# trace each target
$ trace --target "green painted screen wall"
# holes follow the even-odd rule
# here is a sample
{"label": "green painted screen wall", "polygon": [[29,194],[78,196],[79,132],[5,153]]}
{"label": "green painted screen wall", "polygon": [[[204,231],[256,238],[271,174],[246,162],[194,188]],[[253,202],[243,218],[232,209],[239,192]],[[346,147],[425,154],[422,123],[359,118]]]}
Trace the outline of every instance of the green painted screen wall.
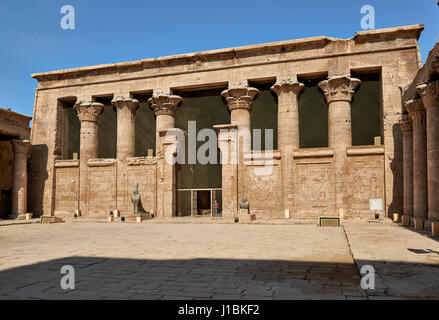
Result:
{"label": "green painted screen wall", "polygon": [[374,136],[381,136],[382,119],[381,106],[381,91],[380,74],[358,75],[353,74],[352,76],[361,80],[360,86],[354,96],[351,106],[352,141],[352,146],[367,145],[374,145]]}
{"label": "green painted screen wall", "polygon": [[63,107],[63,142],[62,140],[63,148],[63,153],[62,155],[63,159],[73,159],[73,153],[79,153],[80,149],[80,122],[75,110],[74,111],[73,106]]}
{"label": "green painted screen wall", "polygon": [[326,79],[324,78],[320,79],[312,80],[298,80],[306,86],[299,97],[299,144],[300,148],[309,148],[328,147],[328,108],[323,94],[318,86],[319,82]]}
{"label": "green painted screen wall", "polygon": [[98,142],[97,145],[98,150],[97,155],[98,158],[116,158],[117,150],[117,113],[113,105],[109,104],[105,104],[103,111],[99,118],[97,129]]}
{"label": "green painted screen wall", "polygon": [[[270,89],[274,82],[272,83],[259,85],[257,84],[251,84],[251,86],[256,88],[261,91],[253,104],[251,112],[252,147],[253,150],[257,150],[253,136],[253,129],[261,129],[261,150],[277,150],[278,145],[277,143],[278,117],[277,119],[278,108],[275,94],[272,93]],[[269,129],[273,130],[273,147],[269,148],[265,142],[265,129]]]}
{"label": "green painted screen wall", "polygon": [[153,149],[155,155],[156,133],[156,118],[152,109],[147,102],[139,103],[139,107],[136,112],[135,121],[135,156],[147,156],[147,149]]}

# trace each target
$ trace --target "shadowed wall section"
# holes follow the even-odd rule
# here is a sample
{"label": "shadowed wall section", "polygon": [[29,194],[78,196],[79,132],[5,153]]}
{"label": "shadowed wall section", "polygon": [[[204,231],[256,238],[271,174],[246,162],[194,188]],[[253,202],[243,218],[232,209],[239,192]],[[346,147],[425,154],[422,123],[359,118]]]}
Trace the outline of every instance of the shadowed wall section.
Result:
{"label": "shadowed wall section", "polygon": [[324,96],[318,86],[319,82],[326,78],[311,79],[299,79],[299,82],[303,83],[305,87],[299,98],[299,124],[300,148],[311,148],[328,147],[328,108],[324,98]]}
{"label": "shadowed wall section", "polygon": [[[260,92],[259,94],[253,103],[250,118],[251,116],[252,145],[252,150],[277,150],[277,140],[278,120],[277,116],[278,112],[278,107],[275,95],[274,96],[270,89],[274,82],[266,84],[249,84],[253,87],[257,88]],[[273,144],[271,148],[267,146],[265,140],[265,130],[270,128],[273,132]],[[259,149],[253,135],[255,129],[261,130],[261,144]]]}

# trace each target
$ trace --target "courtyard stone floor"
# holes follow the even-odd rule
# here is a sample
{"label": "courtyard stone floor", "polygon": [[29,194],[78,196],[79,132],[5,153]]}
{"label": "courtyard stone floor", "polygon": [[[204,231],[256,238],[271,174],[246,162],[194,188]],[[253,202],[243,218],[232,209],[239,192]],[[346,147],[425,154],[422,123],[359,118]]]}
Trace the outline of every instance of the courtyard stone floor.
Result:
{"label": "courtyard stone floor", "polygon": [[[0,299],[234,299],[408,299],[412,298],[439,299],[439,242],[423,234],[392,224],[371,224],[364,222],[347,222],[340,228],[322,228],[312,225],[193,223],[126,223],[73,222],[45,225],[35,223],[0,225]],[[61,275],[60,270],[63,265],[72,265],[75,270],[75,290],[62,290],[60,286]],[[375,267],[375,289],[363,290],[360,286],[361,276],[359,270],[364,264]]]}

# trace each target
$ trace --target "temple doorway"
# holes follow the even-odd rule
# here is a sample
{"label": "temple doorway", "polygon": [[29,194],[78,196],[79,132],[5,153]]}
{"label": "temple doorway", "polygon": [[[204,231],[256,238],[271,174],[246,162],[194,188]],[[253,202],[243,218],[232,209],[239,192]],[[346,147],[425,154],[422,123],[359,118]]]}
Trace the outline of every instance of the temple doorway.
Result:
{"label": "temple doorway", "polygon": [[[215,211],[214,204],[216,199],[218,206],[218,214],[221,212],[222,206],[221,187],[222,189],[222,166],[220,162],[220,150],[217,148],[213,151],[211,149],[207,150],[204,155],[210,159],[207,163],[200,163],[197,152],[197,159],[189,162],[189,153],[194,151],[188,147],[188,138],[186,138],[185,151],[185,159],[184,163],[176,163],[176,170],[177,198],[177,207],[176,216],[190,216],[194,217],[211,216],[215,216]],[[230,116],[226,107],[221,98],[221,91],[225,88],[221,87],[207,90],[189,91],[177,91],[173,92],[183,98],[183,102],[176,112],[175,121],[175,127],[183,130],[187,132],[194,130],[197,136],[200,131],[204,129],[212,129],[214,125],[230,123]],[[203,144],[212,139],[217,147],[217,137],[209,137],[203,139],[198,137],[196,141],[196,153]],[[210,153],[215,152],[215,156]]]}
{"label": "temple doorway", "polygon": [[[178,199],[179,199],[177,216],[189,216],[196,217],[209,216],[213,217],[217,215],[217,216],[221,216],[222,197],[221,196],[221,188],[215,188],[211,189],[178,189]],[[218,205],[218,209],[219,210],[215,211],[215,200]]]}

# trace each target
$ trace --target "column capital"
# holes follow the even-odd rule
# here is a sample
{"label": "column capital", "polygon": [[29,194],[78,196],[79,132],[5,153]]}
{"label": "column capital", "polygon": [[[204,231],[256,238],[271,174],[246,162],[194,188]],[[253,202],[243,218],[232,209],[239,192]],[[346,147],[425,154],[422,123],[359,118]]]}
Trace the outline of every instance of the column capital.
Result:
{"label": "column capital", "polygon": [[283,80],[278,80],[271,88],[272,91],[279,95],[280,93],[293,91],[292,92],[297,95],[300,94],[303,90],[305,86],[301,83],[290,79],[281,79]]}
{"label": "column capital", "polygon": [[413,131],[413,122],[409,115],[405,113],[402,114],[401,113],[398,119],[402,132],[408,132]]}
{"label": "column capital", "polygon": [[405,107],[413,121],[414,125],[418,127],[425,126],[425,109],[423,105],[422,100],[418,98],[410,100],[409,100],[405,102]]}
{"label": "column capital", "polygon": [[251,110],[252,104],[255,99],[259,93],[258,89],[252,87],[242,86],[233,86],[228,89],[224,90],[221,94],[222,97],[224,97],[228,107],[230,111],[238,109],[245,109],[249,111]]}
{"label": "column capital", "polygon": [[353,78],[349,76],[335,76],[330,78],[319,83],[318,85],[325,95],[326,101],[329,104],[335,101],[346,101],[351,102],[356,89],[361,82],[359,79]]}
{"label": "column capital", "polygon": [[161,115],[169,115],[174,116],[176,110],[178,106],[183,100],[180,96],[167,94],[154,94],[148,101],[151,105],[151,106],[154,110],[156,116]]}
{"label": "column capital", "polygon": [[81,100],[83,101],[79,101],[75,104],[74,108],[77,112],[80,122],[86,121],[98,123],[99,117],[103,110],[104,106],[102,103],[95,102],[91,101]]}
{"label": "column capital", "polygon": [[130,111],[134,113],[138,107],[139,105],[139,101],[136,99],[130,97],[118,96],[116,97],[114,97],[111,102],[116,108],[117,109],[121,109],[125,107],[127,107]]}
{"label": "column capital", "polygon": [[15,154],[20,153],[27,153],[30,147],[30,141],[28,140],[23,140],[13,139],[12,142],[13,150]]}
{"label": "column capital", "polygon": [[418,93],[421,97],[425,109],[426,109],[439,106],[439,80],[435,81],[433,81],[426,83],[421,83],[416,86],[416,93]]}

